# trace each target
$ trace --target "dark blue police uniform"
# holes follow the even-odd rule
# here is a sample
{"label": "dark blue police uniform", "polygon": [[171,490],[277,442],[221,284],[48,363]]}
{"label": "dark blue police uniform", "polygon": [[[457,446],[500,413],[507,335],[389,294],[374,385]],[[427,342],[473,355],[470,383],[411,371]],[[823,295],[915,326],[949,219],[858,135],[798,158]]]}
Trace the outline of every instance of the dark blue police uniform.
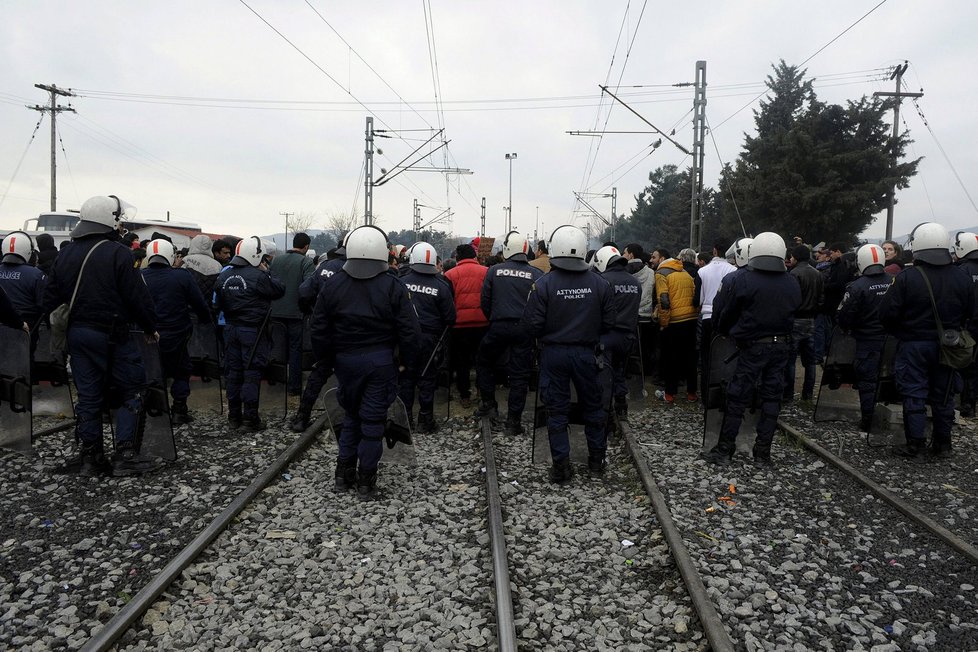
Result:
{"label": "dark blue police uniform", "polygon": [[837,322],[842,329],[852,335],[856,342],[856,350],[853,368],[855,373],[860,400],[860,408],[862,419],[861,426],[867,431],[871,424],[874,412],[879,371],[886,333],[880,320],[878,311],[880,301],[892,283],[893,277],[885,272],[880,272],[861,275],[847,287],[837,311]]}
{"label": "dark blue police uniform", "polygon": [[313,351],[320,365],[334,367],[338,382],[338,398],[345,415],[339,441],[338,474],[341,466],[347,468],[359,461],[359,475],[373,482],[383,451],[383,440],[388,410],[397,393],[397,366],[394,356],[395,346],[403,352],[416,350],[420,336],[418,318],[404,282],[389,273],[380,273],[371,278],[355,279],[342,269],[324,282],[313,313],[311,329]]}
{"label": "dark blue police uniform", "polygon": [[606,414],[598,381],[599,370],[595,351],[602,335],[611,331],[615,324],[614,292],[605,279],[588,271],[574,272],[552,267],[551,271],[536,281],[529,295],[523,317],[523,325],[541,344],[539,392],[548,412],[548,432],[552,458],[556,467],[568,467],[565,481],[570,479],[568,463],[570,452],[568,433],[568,416],[570,405],[570,383],[574,385],[583,416],[590,460],[597,466],[603,467],[607,439],[605,430]]}
{"label": "dark blue police uniform", "polygon": [[489,414],[496,410],[494,368],[508,351],[507,368],[509,383],[507,426],[513,435],[521,431],[520,422],[525,406],[532,366],[533,338],[521,323],[528,296],[534,282],[543,276],[543,271],[529,265],[525,253],[513,254],[506,262],[491,266],[484,277],[480,298],[480,307],[490,323],[487,331],[480,343],[476,361],[476,381],[481,400],[480,413]]}
{"label": "dark blue police uniform", "polygon": [[623,258],[608,266],[602,276],[610,285],[614,294],[615,323],[612,329],[600,337],[606,357],[610,360],[613,375],[612,392],[616,409],[620,413],[624,412],[628,390],[626,382],[625,369],[628,358],[634,346],[638,325],[638,310],[642,295],[641,285],[627,270],[626,262]]}
{"label": "dark blue police uniform", "polygon": [[[970,418],[975,416],[975,406],[978,399],[978,360],[965,369],[961,370],[963,381],[963,387],[961,391],[961,399],[960,410],[961,416]],[[959,267],[975,284],[976,292],[978,292],[978,260],[973,256],[978,256],[978,252],[971,252],[968,257],[958,262]],[[969,322],[968,329],[973,338],[978,342],[978,319],[974,319]],[[978,299],[975,304],[978,306]]]}
{"label": "dark blue police uniform", "polygon": [[412,351],[402,350],[402,357],[411,356],[399,378],[399,396],[404,403],[409,415],[413,414],[415,391],[417,386],[419,407],[419,424],[430,429],[433,424],[433,405],[439,365],[437,360],[432,360],[425,374],[421,375],[445,329],[454,325],[456,318],[455,306],[450,284],[438,275],[421,273],[409,270],[400,277],[410,293],[411,301],[417,312],[420,329],[420,335],[417,347]]}
{"label": "dark blue police uniform", "polygon": [[226,324],[224,330],[225,355],[224,360],[226,389],[230,420],[234,426],[243,416],[252,425],[259,425],[258,406],[262,371],[267,364],[271,347],[270,336],[262,327],[267,323],[271,301],[285,295],[285,287],[279,280],[268,273],[238,258],[233,258],[231,264],[221,272],[215,284],[215,302],[219,310],[223,311]]}
{"label": "dark blue police uniform", "polygon": [[170,390],[174,403],[174,414],[186,415],[186,402],[190,394],[189,381],[192,369],[188,348],[188,343],[194,327],[189,315],[189,309],[193,311],[200,323],[209,323],[210,311],[197,283],[190,271],[155,262],[141,272],[154,301],[160,338],[159,345],[162,367],[165,377],[173,379]]}
{"label": "dark blue police uniform", "polygon": [[940,363],[937,325],[930,298],[922,273],[926,275],[932,287],[943,329],[962,329],[974,315],[975,305],[974,283],[959,267],[952,265],[934,265],[915,259],[914,266],[899,273],[879,303],[879,317],[886,331],[899,339],[894,368],[895,382],[903,398],[903,418],[907,445],[903,453],[913,457],[922,450],[925,442],[926,406],[930,404],[933,424],[932,452],[937,453],[949,452],[951,448],[951,430],[954,419],[954,401],[951,395],[961,389],[961,377],[956,371]]}
{"label": "dark blue police uniform", "polygon": [[32,360],[38,339],[39,331],[37,326],[43,314],[44,293],[47,282],[47,277],[41,270],[26,263],[12,262],[0,263],[0,286],[6,293],[10,301],[24,320],[28,323],[31,329],[30,338],[30,351]]}
{"label": "dark blue police uniform", "polygon": [[756,385],[761,408],[754,451],[755,461],[769,463],[771,445],[780,411],[784,380],[784,371],[789,355],[789,338],[793,328],[794,315],[802,300],[799,284],[785,272],[742,269],[725,276],[714,304],[714,319],[717,332],[732,337],[740,349],[735,371],[726,389],[726,407],[717,445],[706,458],[720,462],[731,457],[735,451],[735,443],[745,411],[750,402]]}

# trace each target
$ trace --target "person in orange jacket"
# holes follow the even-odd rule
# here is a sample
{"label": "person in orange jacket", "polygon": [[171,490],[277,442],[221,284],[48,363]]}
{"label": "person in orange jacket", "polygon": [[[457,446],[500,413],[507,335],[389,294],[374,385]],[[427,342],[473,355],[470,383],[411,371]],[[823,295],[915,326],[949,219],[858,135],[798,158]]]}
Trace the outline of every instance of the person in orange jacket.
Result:
{"label": "person in orange jacket", "polygon": [[699,310],[694,304],[695,285],[694,280],[685,270],[681,261],[670,257],[660,262],[655,272],[655,282],[659,324],[661,332],[662,371],[665,385],[664,400],[672,404],[681,379],[686,379],[687,399],[692,402],[697,400],[697,382],[696,327]]}

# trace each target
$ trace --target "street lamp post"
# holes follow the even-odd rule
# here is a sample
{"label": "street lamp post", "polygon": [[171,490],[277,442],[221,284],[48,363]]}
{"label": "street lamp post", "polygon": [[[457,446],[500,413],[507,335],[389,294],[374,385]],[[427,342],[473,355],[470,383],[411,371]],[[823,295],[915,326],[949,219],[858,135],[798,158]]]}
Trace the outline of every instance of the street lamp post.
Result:
{"label": "street lamp post", "polygon": [[509,197],[507,215],[506,232],[511,231],[512,201],[512,163],[517,157],[517,153],[505,153],[505,159],[509,161]]}

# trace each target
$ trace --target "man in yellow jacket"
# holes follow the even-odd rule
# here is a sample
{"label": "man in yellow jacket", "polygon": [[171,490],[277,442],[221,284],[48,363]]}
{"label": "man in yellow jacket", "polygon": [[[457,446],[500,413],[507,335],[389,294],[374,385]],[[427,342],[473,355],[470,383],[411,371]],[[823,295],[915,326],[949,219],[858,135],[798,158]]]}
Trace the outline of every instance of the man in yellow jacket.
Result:
{"label": "man in yellow jacket", "polygon": [[673,403],[679,387],[679,381],[685,379],[687,391],[687,400],[694,403],[697,399],[697,371],[696,328],[699,310],[694,304],[695,285],[693,277],[684,270],[682,262],[674,258],[668,258],[659,263],[655,276],[655,282],[659,324],[661,331],[661,367],[665,385],[664,400],[668,403]]}

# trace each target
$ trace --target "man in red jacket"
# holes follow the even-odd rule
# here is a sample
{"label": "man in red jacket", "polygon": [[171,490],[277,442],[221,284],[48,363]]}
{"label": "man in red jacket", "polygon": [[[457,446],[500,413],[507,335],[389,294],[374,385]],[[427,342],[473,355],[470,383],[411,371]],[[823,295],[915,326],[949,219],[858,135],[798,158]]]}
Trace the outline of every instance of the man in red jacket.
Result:
{"label": "man in red jacket", "polygon": [[457,318],[451,334],[450,346],[451,364],[463,408],[471,408],[471,387],[470,372],[481,341],[488,328],[488,321],[480,306],[481,290],[488,269],[477,261],[475,248],[469,244],[461,244],[456,249],[457,265],[444,274],[453,289]]}

